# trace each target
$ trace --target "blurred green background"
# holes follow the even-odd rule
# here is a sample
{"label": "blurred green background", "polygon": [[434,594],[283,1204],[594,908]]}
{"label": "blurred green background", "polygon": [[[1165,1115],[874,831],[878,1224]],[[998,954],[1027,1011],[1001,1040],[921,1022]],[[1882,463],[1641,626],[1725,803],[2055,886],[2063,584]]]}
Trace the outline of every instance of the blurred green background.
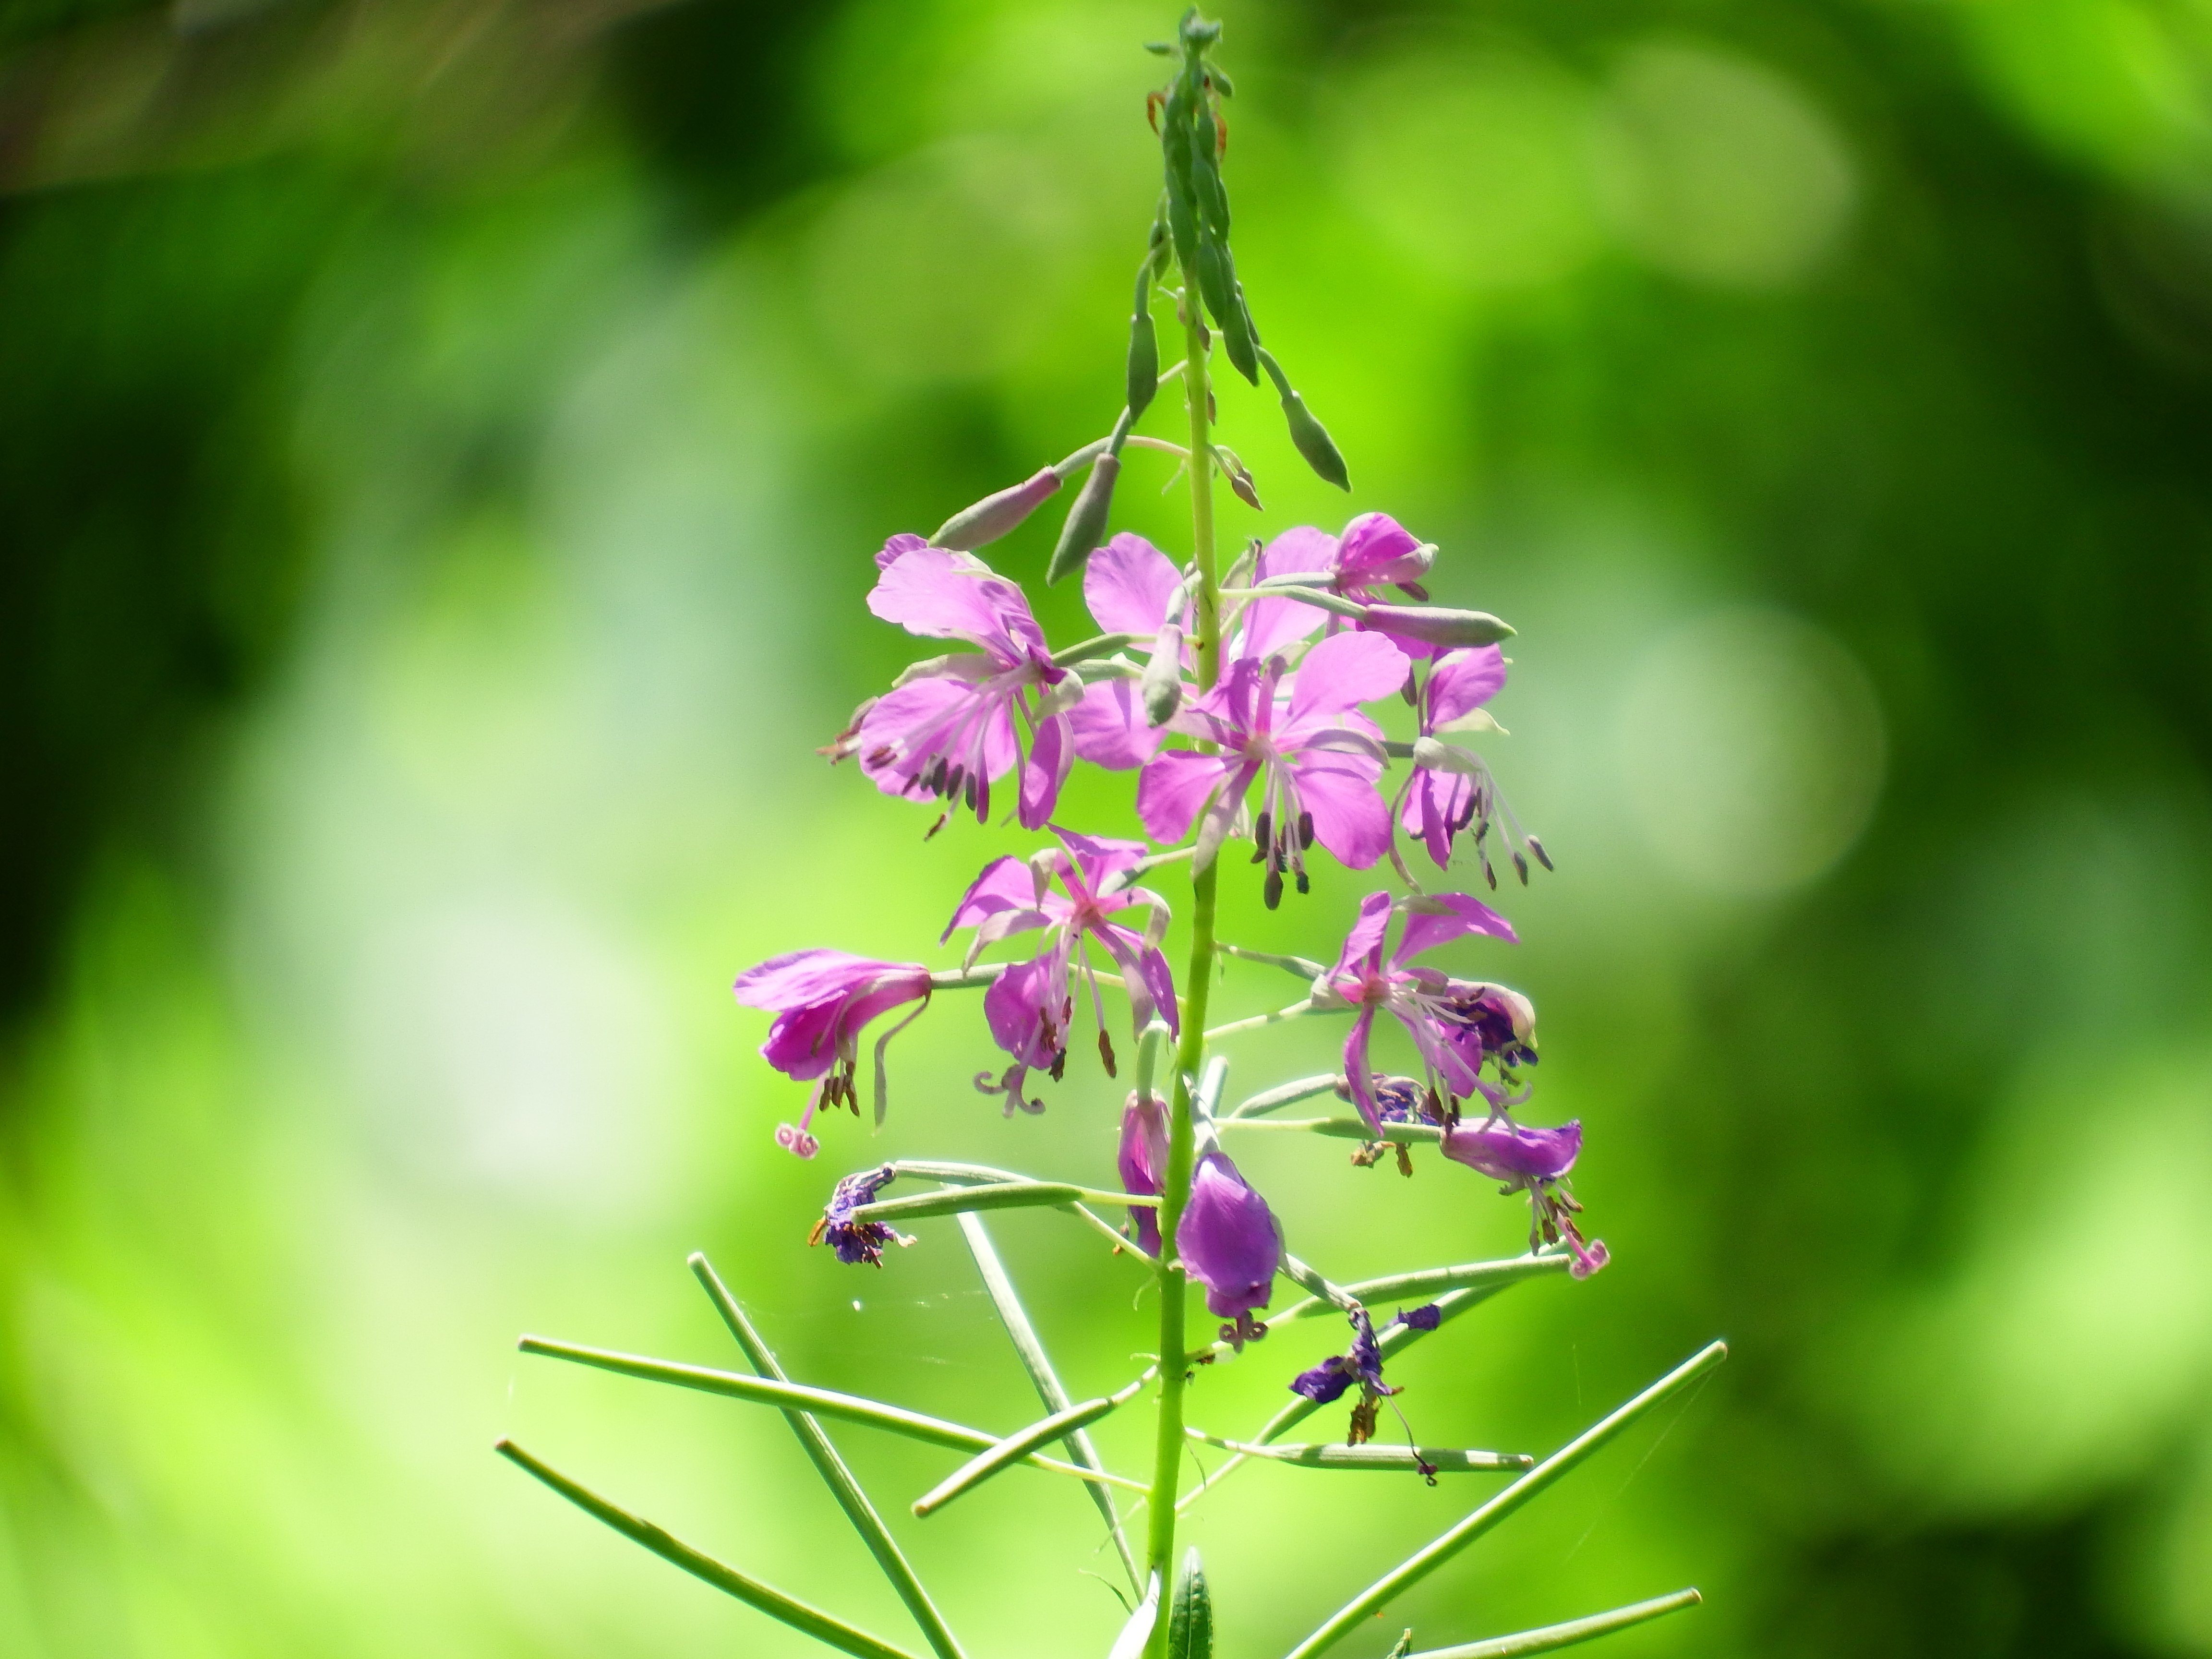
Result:
{"label": "blurred green background", "polygon": [[[1109,1180],[1118,1092],[1079,1054],[1045,1118],[1006,1123],[965,1081],[992,1058],[975,1010],[946,1000],[897,1044],[889,1130],[834,1121],[813,1166],[771,1146],[798,1093],[755,1058],[764,1021],[727,1000],[736,969],[805,944],[914,957],[1004,831],[945,833],[811,753],[920,647],[866,617],[873,549],[1095,436],[1115,410],[1127,290],[1157,183],[1143,106],[1168,5],[876,0],[758,9],[706,0],[14,0],[0,32],[0,1652],[34,1659],[799,1653],[785,1632],[598,1528],[489,1454],[501,1432],[748,1569],[904,1642],[907,1626],[773,1416],[516,1357],[521,1329],[720,1364],[736,1358],[682,1262],[707,1247],[801,1376],[1006,1428],[1036,1407],[945,1224],[874,1275],[802,1242],[831,1178],[882,1156],[936,1153]],[[1480,7],[1279,0],[1226,14],[1239,258],[1262,326],[1352,462],[1350,505],[1303,472],[1264,398],[1231,381],[1221,416],[1267,498],[1233,536],[1382,507],[1444,546],[1435,588],[1518,624],[1495,763],[1560,871],[1506,896],[1527,943],[1455,957],[1536,997],[1547,1054],[1532,1121],[1585,1121],[1579,1188],[1614,1267],[1513,1291],[1409,1360],[1404,1404],[1425,1440],[1545,1449],[1716,1334],[1735,1358],[1698,1399],[1513,1522],[1340,1652],[1467,1639],[1698,1583],[1708,1607],[1613,1642],[1630,1655],[2193,1655],[2212,1642],[2212,14],[2195,0],[1501,0]],[[1264,1469],[1237,1476],[1189,1526],[1214,1576],[1227,1656],[1274,1654],[1480,1492]],[[978,1655],[1103,1653],[1121,1616],[1082,1493],[1020,1474],[905,1533]],[[1303,1254],[1340,1278],[1515,1249],[1525,1212],[1455,1169],[1400,1178],[1271,1139],[1246,1159]],[[997,1228],[1078,1394],[1118,1383],[1151,1337],[1131,1270],[1049,1217]],[[1309,1325],[1200,1379],[1196,1415],[1238,1432],[1339,1335]],[[1232,874],[1230,935],[1327,955],[1366,884],[1335,871],[1272,918]],[[1338,1027],[1237,1041],[1232,1096],[1327,1062]],[[854,1429],[839,1437],[895,1510],[951,1462]],[[1184,546],[1162,461],[1136,457],[1118,519]],[[1127,776],[1082,782],[1063,816],[1109,833],[1129,821]],[[1035,583],[1054,530],[1040,521],[992,554]],[[1239,967],[1218,1006],[1272,1006],[1285,987]],[[1040,609],[1061,641],[1090,630],[1059,590]],[[1109,1455],[1142,1462],[1135,1420],[1107,1425]]]}

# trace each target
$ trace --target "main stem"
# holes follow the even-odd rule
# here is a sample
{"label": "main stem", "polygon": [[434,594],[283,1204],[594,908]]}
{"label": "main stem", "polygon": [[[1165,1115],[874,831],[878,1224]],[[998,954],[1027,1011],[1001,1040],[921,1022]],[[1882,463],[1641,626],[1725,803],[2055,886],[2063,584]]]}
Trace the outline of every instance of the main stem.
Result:
{"label": "main stem", "polygon": [[[1153,1479],[1149,1498],[1148,1572],[1158,1574],[1162,1606],[1146,1654],[1164,1655],[1169,1626],[1166,1603],[1173,1586],[1176,1504],[1184,1446],[1183,1398],[1188,1365],[1185,1346],[1187,1276],[1176,1246],[1178,1224],[1189,1196],[1194,1165],[1194,1128],[1190,1088],[1200,1066],[1213,963],[1218,859],[1194,874],[1191,946],[1170,1102],[1168,1156],[1160,1218],[1159,1329],[1160,1379]],[[1212,507],[1207,342],[1194,282],[1185,273],[1183,301],[1188,349],[1184,384],[1190,431],[1190,480],[1195,569],[1195,656],[1199,688],[1210,690],[1218,677],[1220,652],[1219,596]]]}

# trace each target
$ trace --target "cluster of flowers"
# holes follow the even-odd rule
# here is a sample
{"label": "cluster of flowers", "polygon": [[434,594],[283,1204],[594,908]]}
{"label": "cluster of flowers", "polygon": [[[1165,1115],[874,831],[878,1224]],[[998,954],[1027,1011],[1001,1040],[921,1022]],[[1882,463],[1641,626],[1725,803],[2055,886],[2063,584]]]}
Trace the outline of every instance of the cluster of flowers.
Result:
{"label": "cluster of flowers", "polygon": [[[1116,1072],[1100,981],[1126,993],[1133,1033],[1180,1022],[1174,975],[1161,949],[1169,906],[1138,883],[1157,855],[1144,842],[1080,836],[1054,821],[1073,762],[1139,771],[1137,812],[1151,840],[1206,866],[1231,838],[1249,836],[1271,908],[1289,884],[1307,890],[1306,854],[1316,845],[1353,870],[1390,860],[1412,893],[1369,895],[1334,963],[1313,981],[1311,1008],[1352,1013],[1339,1087],[1377,1138],[1356,1161],[1375,1162],[1390,1123],[1422,1122],[1439,1130],[1443,1155],[1530,1195],[1533,1246],[1564,1246],[1579,1277],[1605,1265],[1606,1247],[1583,1237],[1566,1179],[1580,1150],[1580,1126],[1528,1129],[1512,1120],[1536,1055],[1532,1005],[1505,986],[1455,978],[1415,958],[1470,933],[1513,942],[1507,920],[1468,893],[1425,894],[1407,866],[1400,836],[1443,870],[1470,847],[1493,888],[1489,847],[1501,842],[1525,882],[1524,848],[1548,866],[1540,845],[1513,822],[1485,764],[1452,735],[1495,727],[1482,708],[1504,683],[1507,665],[1496,643],[1460,644],[1466,614],[1383,602],[1391,588],[1416,599],[1435,553],[1385,514],[1364,514],[1338,538],[1308,527],[1287,532],[1246,562],[1216,684],[1202,692],[1193,678],[1191,576],[1138,535],[1119,534],[1089,558],[1083,591],[1102,637],[1055,655],[1019,588],[968,551],[900,534],[881,550],[869,609],[912,633],[969,647],[914,665],[823,751],[852,760],[884,793],[939,803],[932,836],[960,809],[988,820],[994,786],[1018,773],[1014,817],[1054,842],[1030,858],[1001,857],[983,867],[955,908],[942,938],[969,930],[966,963],[951,972],[811,949],[775,958],[738,978],[737,1000],[775,1014],[763,1054],[781,1072],[816,1086],[799,1121],[778,1127],[779,1144],[812,1158],[817,1110],[857,1103],[860,1035],[879,1015],[915,1005],[875,1042],[875,1108],[882,1118],[884,1046],[943,988],[988,981],[983,1013],[1008,1064],[975,1080],[1012,1110],[1041,1111],[1030,1074],[1063,1075],[1079,989],[1088,990],[1106,1072]],[[1281,1229],[1265,1201],[1217,1147],[1203,1150],[1175,1243],[1230,1338],[1255,1336],[1282,1256]],[[890,1230],[850,1218],[893,1175],[888,1166],[842,1182],[817,1231],[845,1261],[879,1264]],[[1158,1194],[1166,1156],[1165,1103],[1129,1097],[1118,1158],[1124,1191]],[[1356,1323],[1352,1353],[1297,1380],[1299,1392],[1330,1400],[1359,1380],[1368,1408],[1383,1390],[1372,1328]],[[1388,1013],[1411,1035],[1422,1076],[1378,1075],[1369,1057],[1377,1016]],[[1401,696],[1415,711],[1419,738],[1394,744],[1361,706]],[[1025,932],[1038,935],[1027,960],[978,970],[981,951]],[[1152,1255],[1161,1247],[1152,1210],[1133,1210],[1136,1245]],[[1399,757],[1411,764],[1394,798],[1381,793],[1386,767]]]}

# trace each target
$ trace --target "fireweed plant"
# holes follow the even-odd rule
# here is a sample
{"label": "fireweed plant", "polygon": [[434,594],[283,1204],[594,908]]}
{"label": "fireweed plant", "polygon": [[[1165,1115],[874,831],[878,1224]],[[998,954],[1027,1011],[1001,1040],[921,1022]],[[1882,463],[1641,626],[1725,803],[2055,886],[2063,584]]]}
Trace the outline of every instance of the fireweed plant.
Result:
{"label": "fireweed plant", "polygon": [[[1725,1356],[1714,1343],[1548,1457],[1421,1445],[1396,1413],[1385,1370],[1413,1345],[1515,1282],[1558,1272],[1582,1279],[1607,1263],[1568,1186],[1583,1132],[1519,1121],[1537,1058],[1534,1007],[1520,993],[1436,965],[1468,940],[1513,943],[1510,922],[1481,898],[1436,885],[1549,861],[1463,738],[1498,729],[1484,708],[1505,681],[1507,625],[1486,613],[1431,605],[1421,583],[1437,552],[1381,512],[1359,514],[1338,535],[1295,528],[1220,565],[1214,480],[1258,506],[1249,472],[1213,435],[1216,353],[1249,382],[1273,384],[1297,449],[1323,480],[1350,489],[1342,456],[1260,338],[1230,251],[1218,26],[1191,12],[1161,53],[1177,65],[1148,109],[1165,158],[1161,204],[1136,279],[1124,409],[1106,438],[951,517],[932,537],[897,534],[879,551],[869,607],[878,619],[951,647],[908,669],[823,751],[929,814],[928,836],[1006,810],[1043,845],[985,865],[953,907],[941,943],[965,934],[965,962],[950,972],[815,947],[774,958],[738,977],[737,1000],[772,1014],[763,1057],[808,1091],[805,1109],[775,1133],[786,1152],[813,1159],[823,1113],[860,1109],[860,1046],[872,1035],[872,1115],[884,1118],[886,1045],[942,994],[979,991],[983,1024],[1004,1059],[974,1080],[1008,1113],[1042,1111],[1038,1078],[1060,1079],[1084,1011],[1095,1024],[1099,1065],[1117,1076],[1125,1030],[1134,1076],[1120,1125],[1117,1191],[961,1163],[886,1162],[837,1179],[811,1237],[846,1263],[880,1268],[908,1224],[953,1217],[1046,1413],[1005,1435],[791,1380],[705,1259],[690,1263],[744,1355],[750,1371],[718,1370],[526,1337],[526,1351],[779,1408],[938,1659],[965,1652],[830,1438],[824,1419],[856,1423],[949,1448],[967,1459],[910,1507],[926,1517],[1018,1465],[1084,1482],[1129,1581],[1131,1613],[1109,1659],[1208,1659],[1214,1614],[1197,1551],[1176,1559],[1177,1516],[1237,1467],[1513,1478],[1439,1537],[1360,1590],[1292,1649],[1289,1659],[1320,1655]],[[1529,1201],[1529,1253],[1339,1285],[1285,1249],[1285,1228],[1226,1148],[1261,1131],[1351,1140],[1354,1166],[1435,1152]],[[986,1229],[987,1212],[1029,1206],[1063,1212],[1154,1279],[1158,1358],[1112,1394],[1077,1403],[1063,1388]],[[1267,907],[1306,890],[1314,859],[1395,872],[1399,888],[1370,893],[1331,962],[1249,951],[1216,937],[1216,887],[1246,842]],[[1285,1374],[1282,1408],[1238,1439],[1188,1420],[1192,1381],[1286,1323],[1334,1316],[1349,1330],[1345,1351]],[[770,1616],[860,1659],[906,1659],[902,1650],[712,1559],[503,1441],[502,1453],[610,1526]],[[1019,587],[976,556],[1082,473],[1046,580],[1079,577],[1099,635],[1055,652]],[[1324,1013],[1347,1020],[1340,1070],[1279,1084],[1223,1111],[1226,1061],[1208,1047],[1227,1033]],[[1180,456],[1191,497],[1191,556],[1179,562],[1133,534],[1105,535],[1121,453],[1132,444]],[[1054,817],[1076,763],[1135,771],[1143,840],[1081,833]],[[1430,1651],[1425,1659],[1533,1653],[1576,1644],[1695,1603],[1690,1589],[1569,1623]],[[1224,957],[1288,972],[1305,992],[1279,1012],[1207,1029],[1208,990]],[[1152,1468],[1133,1474],[1107,1467],[1087,1428],[1142,1399],[1154,1410]],[[1188,865],[1188,954],[1180,986],[1164,948],[1171,906],[1152,885]],[[1133,433],[1158,392],[1180,381],[1187,445]],[[1418,1074],[1378,1072],[1373,1039],[1390,1022],[1410,1036]],[[1366,708],[1403,698],[1419,735],[1390,742]],[[1342,1407],[1342,1444],[1284,1437],[1328,1407]],[[1179,1484],[1194,1443],[1229,1454],[1194,1492]],[[1163,372],[1154,312],[1172,306],[1183,356]],[[1191,1346],[1185,1314],[1194,1289],[1218,1326],[1214,1340]],[[1348,1109],[1293,1119],[1283,1109],[1334,1097]],[[1028,945],[1023,960],[985,965],[987,950]],[[1274,1310],[1281,1275],[1306,1294]]]}

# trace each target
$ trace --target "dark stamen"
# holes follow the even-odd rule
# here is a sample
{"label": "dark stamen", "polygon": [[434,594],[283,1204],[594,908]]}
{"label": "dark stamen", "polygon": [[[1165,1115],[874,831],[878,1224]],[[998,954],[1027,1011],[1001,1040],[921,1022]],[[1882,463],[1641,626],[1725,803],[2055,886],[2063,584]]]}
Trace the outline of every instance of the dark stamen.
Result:
{"label": "dark stamen", "polygon": [[1316,836],[1313,816],[1310,811],[1301,811],[1297,823],[1297,835],[1299,846],[1303,848],[1310,848],[1314,844]]}
{"label": "dark stamen", "polygon": [[[1263,887],[1263,896],[1266,908],[1272,911],[1279,908],[1282,896],[1284,884],[1280,871],[1271,860]],[[1301,874],[1300,887],[1304,891],[1304,881]]]}
{"label": "dark stamen", "polygon": [[1108,1032],[1103,1027],[1097,1033],[1098,1046],[1103,1066],[1109,1079],[1117,1077],[1116,1056]]}

